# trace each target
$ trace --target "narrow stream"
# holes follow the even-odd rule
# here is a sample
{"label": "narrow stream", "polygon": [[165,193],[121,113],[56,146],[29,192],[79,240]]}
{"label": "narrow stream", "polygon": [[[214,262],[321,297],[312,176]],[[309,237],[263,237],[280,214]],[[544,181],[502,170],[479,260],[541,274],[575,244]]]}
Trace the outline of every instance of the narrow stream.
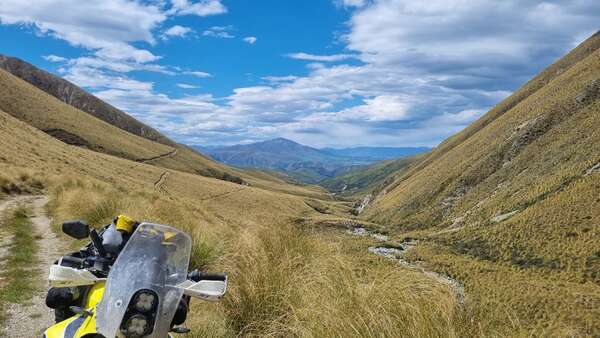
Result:
{"label": "narrow stream", "polygon": [[[413,269],[419,270],[427,276],[449,285],[454,289],[459,303],[463,304],[465,294],[464,287],[460,282],[444,274],[425,269],[419,262],[410,262],[402,258],[405,253],[420,243],[418,240],[409,239],[399,244],[386,244],[368,247],[368,252],[381,256],[394,261],[403,266]],[[373,238],[380,242],[384,242],[389,240],[389,236],[380,233],[376,231],[367,229],[359,226],[346,231],[347,234],[355,236],[368,236]]]}

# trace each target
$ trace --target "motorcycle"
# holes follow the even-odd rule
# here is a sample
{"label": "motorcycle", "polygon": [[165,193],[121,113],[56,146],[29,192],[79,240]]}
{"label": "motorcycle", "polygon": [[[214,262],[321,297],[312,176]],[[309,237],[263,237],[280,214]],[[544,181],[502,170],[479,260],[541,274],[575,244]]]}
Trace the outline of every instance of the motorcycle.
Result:
{"label": "motorcycle", "polygon": [[207,274],[196,271],[188,273],[188,267],[192,243],[190,236],[178,229],[165,225],[146,223],[140,223],[117,255],[108,255],[98,232],[82,222],[68,222],[63,225],[63,232],[77,239],[91,238],[91,243],[81,251],[93,254],[76,257],[64,257],[50,268],[49,280],[52,287],[79,289],[83,287],[86,291],[79,306],[71,306],[70,310],[74,315],[48,328],[44,333],[44,338],[170,338],[169,332],[180,333],[188,333],[189,329],[171,325],[181,299],[197,298],[208,301],[219,301],[226,293],[228,281],[227,276],[222,274]]}

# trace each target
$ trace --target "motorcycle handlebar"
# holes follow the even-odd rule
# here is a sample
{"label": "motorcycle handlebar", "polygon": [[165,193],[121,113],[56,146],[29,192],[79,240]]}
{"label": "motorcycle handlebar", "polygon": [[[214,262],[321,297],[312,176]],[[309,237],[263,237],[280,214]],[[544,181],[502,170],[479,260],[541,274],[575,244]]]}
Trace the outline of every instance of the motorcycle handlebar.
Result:
{"label": "motorcycle handlebar", "polygon": [[106,257],[106,252],[104,247],[102,243],[102,240],[95,229],[91,231],[90,232],[90,237],[94,246],[98,252],[99,256],[104,257]]}
{"label": "motorcycle handlebar", "polygon": [[188,274],[188,278],[194,282],[198,282],[203,280],[214,281],[225,281],[227,280],[227,276],[226,274],[218,273],[207,273],[201,272],[197,270],[194,270]]}

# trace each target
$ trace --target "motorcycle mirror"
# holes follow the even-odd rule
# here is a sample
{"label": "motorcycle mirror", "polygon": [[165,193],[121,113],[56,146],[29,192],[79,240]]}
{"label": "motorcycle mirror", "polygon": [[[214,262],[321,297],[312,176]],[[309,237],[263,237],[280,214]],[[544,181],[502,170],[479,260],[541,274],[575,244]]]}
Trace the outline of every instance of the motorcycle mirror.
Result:
{"label": "motorcycle mirror", "polygon": [[62,231],[66,234],[76,239],[84,239],[88,237],[90,233],[90,226],[83,221],[77,220],[73,221],[66,222],[62,224]]}

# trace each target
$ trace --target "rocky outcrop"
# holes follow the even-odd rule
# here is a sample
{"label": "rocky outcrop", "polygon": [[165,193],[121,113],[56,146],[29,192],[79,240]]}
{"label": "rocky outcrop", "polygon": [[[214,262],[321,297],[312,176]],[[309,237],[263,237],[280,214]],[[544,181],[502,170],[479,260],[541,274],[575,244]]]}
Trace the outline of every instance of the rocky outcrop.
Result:
{"label": "rocky outcrop", "polygon": [[371,194],[368,194],[360,200],[354,205],[353,213],[356,215],[360,215],[369,204],[371,200],[372,196]]}

